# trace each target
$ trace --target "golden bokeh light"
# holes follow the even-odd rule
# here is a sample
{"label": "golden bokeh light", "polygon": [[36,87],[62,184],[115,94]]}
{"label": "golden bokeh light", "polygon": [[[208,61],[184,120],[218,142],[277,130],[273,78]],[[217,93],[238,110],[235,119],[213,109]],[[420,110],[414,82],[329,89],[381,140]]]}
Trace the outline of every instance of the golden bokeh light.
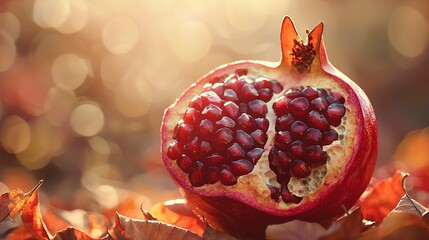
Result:
{"label": "golden bokeh light", "polygon": [[140,35],[139,29],[137,25],[131,18],[124,16],[119,16],[112,19],[107,22],[103,29],[102,35],[102,39],[105,47],[111,52],[115,54],[121,54],[126,53],[132,50],[136,45],[139,39]]}
{"label": "golden bokeh light", "polygon": [[78,134],[86,137],[93,136],[99,133],[103,129],[105,121],[103,113],[98,104],[92,103],[82,103],[74,108],[71,114],[70,121],[71,126],[74,131]]}
{"label": "golden bokeh light", "polygon": [[7,71],[5,70],[9,69],[14,62],[16,57],[16,47],[15,43],[9,33],[1,29],[0,30],[0,72]]}
{"label": "golden bokeh light", "polygon": [[263,0],[255,0],[251,1],[241,0],[234,1],[226,1],[226,10],[227,18],[230,24],[238,30],[242,31],[247,33],[255,31],[262,27],[266,22],[270,13],[268,7],[269,5]]}
{"label": "golden bokeh light", "polygon": [[25,150],[30,144],[31,136],[30,128],[26,121],[20,117],[16,115],[12,115],[5,119],[2,124],[0,128],[0,140],[2,145],[4,149],[10,153],[19,153]]}
{"label": "golden bokeh light", "polygon": [[52,124],[56,126],[61,126],[69,120],[70,114],[74,107],[77,102],[76,96],[72,91],[63,89],[56,87],[52,87],[49,91],[45,103],[45,115],[48,121]]}
{"label": "golden bokeh light", "polygon": [[65,34],[69,34],[74,33],[79,31],[86,25],[88,18],[88,12],[87,1],[83,0],[71,0],[70,2],[69,0],[70,6],[70,11],[68,16],[64,23],[57,28],[58,31]]}
{"label": "golden bokeh light", "polygon": [[68,90],[73,90],[79,87],[85,80],[90,70],[89,62],[73,53],[69,53],[60,56],[56,59],[52,67],[52,78],[56,86]]}
{"label": "golden bokeh light", "polygon": [[13,13],[9,12],[2,12],[4,13],[0,13],[0,29],[2,29],[7,32],[12,39],[15,40],[19,37],[20,31],[20,23],[18,19]]}
{"label": "golden bokeh light", "polygon": [[64,24],[68,17],[70,13],[70,4],[69,0],[34,0],[33,11],[33,21],[41,27],[48,28],[57,28]]}
{"label": "golden bokeh light", "polygon": [[88,142],[91,148],[95,151],[100,154],[107,155],[109,155],[111,152],[112,151],[110,146],[108,142],[103,138],[98,136],[95,136],[88,139]]}

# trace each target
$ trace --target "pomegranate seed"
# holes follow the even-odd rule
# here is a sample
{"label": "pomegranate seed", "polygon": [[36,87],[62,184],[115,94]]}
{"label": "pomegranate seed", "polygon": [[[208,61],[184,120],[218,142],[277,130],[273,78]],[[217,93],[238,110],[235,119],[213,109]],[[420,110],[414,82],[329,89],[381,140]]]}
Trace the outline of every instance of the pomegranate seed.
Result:
{"label": "pomegranate seed", "polygon": [[236,92],[238,89],[238,77],[235,75],[231,75],[225,80],[224,87],[224,88],[231,89]]}
{"label": "pomegranate seed", "polygon": [[255,129],[256,128],[256,124],[253,118],[253,117],[246,113],[242,113],[238,118],[237,120],[237,124],[239,127],[247,132],[249,132]]}
{"label": "pomegranate seed", "polygon": [[255,99],[259,96],[258,93],[253,84],[247,83],[243,85],[238,94],[239,95],[239,99],[243,102],[247,102],[251,101]]}
{"label": "pomegranate seed", "polygon": [[280,189],[272,185],[268,184],[267,185],[268,189],[269,189],[271,194],[270,195],[272,199],[278,202],[280,199]]}
{"label": "pomegranate seed", "polygon": [[283,92],[283,87],[278,81],[274,80],[270,81],[272,82],[272,90],[275,94],[279,94],[282,90]]}
{"label": "pomegranate seed", "polygon": [[328,105],[328,104],[323,98],[319,97],[314,99],[311,101],[311,108],[320,111],[318,112],[323,112],[327,109]]}
{"label": "pomegranate seed", "polygon": [[259,99],[260,99],[265,102],[269,102],[273,96],[273,92],[269,89],[267,88],[263,88],[258,90]]}
{"label": "pomegranate seed", "polygon": [[288,109],[289,107],[290,111],[294,116],[301,117],[307,114],[309,105],[309,103],[307,99],[303,97],[298,97],[294,99],[288,104]]}
{"label": "pomegranate seed", "polygon": [[301,141],[297,140],[297,141],[292,142],[289,149],[289,153],[291,154],[293,158],[304,158],[304,143]]}
{"label": "pomegranate seed", "polygon": [[272,107],[276,115],[279,116],[283,115],[288,113],[289,109],[288,108],[288,104],[290,101],[290,99],[286,98],[283,96],[282,96],[274,102]]}
{"label": "pomegranate seed", "polygon": [[219,174],[219,179],[221,183],[227,186],[235,185],[237,183],[237,179],[234,175],[229,169],[225,168],[226,169],[222,169]]}
{"label": "pomegranate seed", "polygon": [[187,141],[190,137],[193,130],[193,126],[188,124],[186,124],[182,122],[183,123],[178,124],[177,128],[176,137],[179,142],[183,142]]}
{"label": "pomegranate seed", "polygon": [[281,193],[281,199],[286,203],[297,203],[301,202],[302,198],[300,197],[298,197],[292,194],[287,187],[287,184],[283,185],[282,184]]}
{"label": "pomegranate seed", "polygon": [[247,69],[237,69],[233,72],[239,76],[247,75],[248,71]]}
{"label": "pomegranate seed", "polygon": [[330,95],[326,96],[326,100],[329,104],[336,103],[344,104],[345,102],[345,98],[343,96],[336,92],[332,92]]}
{"label": "pomegranate seed", "polygon": [[220,118],[222,114],[222,109],[219,107],[215,105],[211,104],[207,105],[202,112],[202,114],[205,118],[213,120],[216,120]]}
{"label": "pomegranate seed", "polygon": [[330,145],[333,141],[338,140],[338,134],[334,129],[330,129],[329,131],[323,133],[322,136],[322,144],[325,145]]}
{"label": "pomegranate seed", "polygon": [[318,89],[318,92],[319,96],[324,97],[325,97],[329,94],[328,93],[325,89]]}
{"label": "pomegranate seed", "polygon": [[302,90],[296,89],[289,89],[285,94],[286,97],[290,99],[293,99],[303,96],[303,95],[301,91]]}
{"label": "pomegranate seed", "polygon": [[233,138],[233,132],[228,128],[221,128],[215,133],[212,142],[213,147],[214,147],[219,150],[222,150],[226,148],[232,142]]}
{"label": "pomegranate seed", "polygon": [[233,119],[236,119],[239,115],[239,107],[236,103],[229,101],[228,101],[224,104],[224,108],[225,114]]}
{"label": "pomegranate seed", "polygon": [[295,159],[291,161],[290,165],[290,169],[292,176],[299,178],[304,178],[309,176],[311,172],[311,170],[310,165],[303,161],[298,159]]}
{"label": "pomegranate seed", "polygon": [[264,152],[262,148],[255,148],[253,149],[249,151],[248,151],[246,155],[249,160],[254,164],[256,164],[258,160],[259,160],[263,153]]}
{"label": "pomegranate seed", "polygon": [[208,167],[206,170],[206,176],[208,183],[213,184],[219,181],[219,169],[215,167]]}
{"label": "pomegranate seed", "polygon": [[218,82],[218,83],[213,84],[212,88],[210,89],[214,92],[219,96],[222,96],[224,92],[224,87],[223,85],[225,84],[221,83]]}
{"label": "pomegranate seed", "polygon": [[307,121],[307,122],[309,126],[320,130],[321,131],[328,131],[329,129],[329,123],[327,119],[321,114],[318,112],[314,110],[313,110],[308,114]]}
{"label": "pomegranate seed", "polygon": [[181,168],[185,173],[189,173],[191,171],[191,167],[192,167],[194,163],[191,158],[185,155],[182,155],[182,156],[178,158],[176,162],[180,169]]}
{"label": "pomegranate seed", "polygon": [[230,147],[227,148],[226,153],[229,159],[231,160],[235,160],[239,159],[244,158],[246,154],[242,147],[238,144],[237,143],[233,143]]}
{"label": "pomegranate seed", "polygon": [[294,138],[300,138],[308,128],[308,127],[304,122],[300,121],[296,121],[292,123],[290,128],[290,132]]}
{"label": "pomegranate seed", "polygon": [[342,104],[336,103],[332,103],[334,104],[329,105],[326,111],[326,117],[330,124],[336,127],[340,125],[341,123],[341,119],[345,114],[346,109],[345,108]]}
{"label": "pomegranate seed", "polygon": [[280,131],[275,134],[275,144],[280,147],[284,147],[282,148],[288,147],[292,140],[292,138],[289,132],[290,131]]}
{"label": "pomegranate seed", "polygon": [[226,163],[227,162],[225,158],[223,156],[216,153],[215,153],[206,157],[205,161],[208,165],[213,166],[220,166]]}
{"label": "pomegranate seed", "polygon": [[200,96],[194,96],[188,105],[190,107],[195,109],[199,111],[201,111],[203,107],[203,103]]}
{"label": "pomegranate seed", "polygon": [[237,102],[238,100],[238,98],[236,92],[231,89],[226,89],[223,94],[224,98],[224,100],[229,101]]}
{"label": "pomegranate seed", "polygon": [[212,148],[209,142],[205,141],[201,141],[201,143],[199,147],[200,151],[200,156],[204,157],[208,155],[212,150]]}
{"label": "pomegranate seed", "polygon": [[289,182],[291,177],[290,175],[290,171],[289,171],[285,173],[278,173],[277,176],[277,181],[282,185],[287,185]]}
{"label": "pomegranate seed", "polygon": [[211,90],[212,84],[210,83],[206,83],[203,87],[203,92],[207,92]]}
{"label": "pomegranate seed", "polygon": [[267,134],[264,132],[258,129],[256,130],[250,134],[255,141],[257,145],[258,143],[260,146],[264,146],[268,138]]}
{"label": "pomegranate seed", "polygon": [[287,153],[281,150],[280,150],[273,152],[273,161],[275,161],[277,166],[279,167],[280,172],[287,172],[289,169],[290,163],[290,159],[287,154]]}
{"label": "pomegranate seed", "polygon": [[261,77],[255,80],[255,85],[254,83],[255,88],[259,90],[260,89],[266,88],[271,89],[272,87],[272,83],[269,79]]}
{"label": "pomegranate seed", "polygon": [[217,127],[224,127],[233,128],[235,126],[235,122],[231,118],[224,116],[224,117],[215,123],[219,126]]}
{"label": "pomegranate seed", "polygon": [[313,145],[320,144],[322,140],[322,134],[318,129],[312,128],[308,128],[310,129],[307,129],[303,136],[303,141],[308,145]]}
{"label": "pomegranate seed", "polygon": [[256,126],[259,130],[260,129],[265,132],[268,131],[269,125],[269,121],[265,118],[256,118],[255,121]]}
{"label": "pomegranate seed", "polygon": [[312,100],[318,97],[319,95],[317,91],[318,90],[310,86],[305,87],[302,91],[302,95],[306,97],[307,99],[311,101]]}
{"label": "pomegranate seed", "polygon": [[322,147],[319,145],[314,145],[306,148],[305,154],[305,158],[309,164],[318,164],[323,161],[324,153]]}
{"label": "pomegranate seed", "polygon": [[196,110],[193,108],[188,108],[184,114],[182,118],[185,123],[188,124],[194,124],[199,121],[200,116],[200,112]]}
{"label": "pomegranate seed", "polygon": [[194,167],[190,170],[189,175],[189,179],[191,184],[195,187],[199,187],[204,185],[207,181],[205,177],[206,173],[205,175],[204,167],[203,163],[199,161],[196,161]]}
{"label": "pomegranate seed", "polygon": [[171,159],[175,160],[179,158],[181,155],[183,150],[183,146],[176,141],[175,141],[171,143],[167,151],[167,156]]}
{"label": "pomegranate seed", "polygon": [[295,120],[293,116],[290,114],[285,114],[287,115],[283,115],[277,118],[276,121],[275,130],[278,131],[282,131],[289,130],[291,125],[294,121]]}
{"label": "pomegranate seed", "polygon": [[246,103],[245,103],[239,103],[239,109],[240,113],[247,113],[247,108],[248,110],[247,105]]}
{"label": "pomegranate seed", "polygon": [[199,137],[194,137],[190,143],[186,146],[186,154],[190,157],[194,159],[198,159],[199,150],[200,142],[198,138]]}
{"label": "pomegranate seed", "polygon": [[254,146],[254,141],[252,137],[248,134],[242,130],[238,130],[236,133],[236,141],[245,149],[249,149]]}
{"label": "pomegranate seed", "polygon": [[204,106],[206,106],[210,104],[213,104],[217,106],[220,106],[222,102],[222,100],[215,92],[211,91],[206,91],[208,92],[204,92],[200,95]]}
{"label": "pomegranate seed", "polygon": [[267,114],[268,110],[266,105],[264,101],[260,100],[253,100],[248,103],[249,111],[252,116],[259,117],[263,117]]}
{"label": "pomegranate seed", "polygon": [[249,173],[253,170],[254,166],[252,163],[247,160],[243,159],[239,159],[239,160],[234,161],[229,164],[230,169],[232,173],[236,176],[240,176],[245,175]]}
{"label": "pomegranate seed", "polygon": [[199,129],[200,136],[203,136],[207,138],[212,134],[214,129],[213,124],[210,120],[206,119],[203,119],[200,123],[199,127],[198,131]]}

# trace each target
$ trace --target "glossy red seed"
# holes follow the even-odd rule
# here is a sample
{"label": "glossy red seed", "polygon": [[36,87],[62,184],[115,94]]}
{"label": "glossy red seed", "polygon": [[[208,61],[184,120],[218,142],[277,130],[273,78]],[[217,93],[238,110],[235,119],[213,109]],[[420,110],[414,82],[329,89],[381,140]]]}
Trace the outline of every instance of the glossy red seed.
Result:
{"label": "glossy red seed", "polygon": [[282,90],[283,92],[283,87],[279,82],[275,80],[271,80],[272,85],[272,89],[271,87],[272,91],[276,94],[279,94]]}
{"label": "glossy red seed", "polygon": [[236,142],[245,149],[249,149],[252,148],[254,144],[254,140],[249,134],[242,130],[238,130],[236,133]]}
{"label": "glossy red seed", "polygon": [[259,130],[260,129],[265,132],[268,131],[269,127],[269,121],[265,118],[256,118],[255,121],[256,126]]}
{"label": "glossy red seed", "polygon": [[254,164],[256,164],[258,160],[259,160],[262,155],[264,151],[262,148],[255,148],[251,150],[246,153],[246,155],[247,159],[251,161]]}
{"label": "glossy red seed", "polygon": [[209,184],[213,184],[219,181],[219,169],[216,167],[208,167],[206,170],[206,177],[207,181]]}
{"label": "glossy red seed", "polygon": [[291,99],[293,99],[303,96],[303,95],[300,89],[292,88],[294,89],[289,89],[285,94],[285,96]]}
{"label": "glossy red seed", "polygon": [[310,127],[315,128],[323,132],[324,131],[328,131],[330,127],[329,124],[328,120],[320,113],[314,110],[311,110],[307,117],[307,122]]}
{"label": "glossy red seed", "polygon": [[211,135],[213,132],[214,128],[213,124],[210,120],[206,119],[203,119],[200,123],[198,130],[200,135],[201,136],[207,138],[211,137]]}
{"label": "glossy red seed", "polygon": [[287,185],[288,184],[283,184],[281,188],[281,199],[286,203],[297,203],[301,202],[302,198],[303,197],[298,197],[294,195],[288,190]]}
{"label": "glossy red seed", "polygon": [[288,104],[288,107],[293,116],[300,117],[301,117],[307,114],[309,109],[309,103],[307,99],[303,97],[298,97],[294,99]]}
{"label": "glossy red seed", "polygon": [[274,102],[272,107],[274,111],[277,116],[281,116],[286,114],[289,112],[288,105],[289,101],[290,103],[290,99],[286,98],[283,96],[279,98]]}
{"label": "glossy red seed", "polygon": [[267,115],[268,110],[267,106],[265,102],[261,100],[253,100],[248,103],[248,109],[250,114],[255,117],[265,117],[266,113]]}
{"label": "glossy red seed", "polygon": [[329,94],[328,93],[325,89],[318,89],[318,92],[319,96],[324,97],[325,97]]}
{"label": "glossy red seed", "polygon": [[303,142],[307,145],[312,145],[321,144],[322,140],[322,134],[318,129],[312,128],[308,128],[305,133],[303,135],[303,139],[302,137]]}
{"label": "glossy red seed", "polygon": [[206,92],[211,91],[212,85],[211,83],[206,83],[203,87],[203,92]]}
{"label": "glossy red seed", "polygon": [[233,137],[233,133],[231,129],[227,128],[220,128],[214,135],[212,141],[212,146],[218,150],[223,150],[232,143]]}
{"label": "glossy red seed", "polygon": [[228,169],[222,169],[219,174],[219,179],[222,184],[228,186],[235,185],[237,182],[237,177]]}
{"label": "glossy red seed", "polygon": [[176,133],[176,137],[179,142],[186,142],[190,137],[193,130],[193,126],[188,124],[186,124],[182,122],[183,123],[178,124]]}
{"label": "glossy red seed", "polygon": [[233,119],[236,119],[239,115],[239,107],[236,103],[229,101],[228,101],[224,103],[224,111],[225,115]]}
{"label": "glossy red seed", "polygon": [[224,91],[224,87],[223,85],[225,84],[221,83],[217,83],[213,84],[213,85],[211,89],[211,91],[215,92],[219,97],[223,95]]}
{"label": "glossy red seed", "polygon": [[306,86],[302,91],[302,95],[308,99],[310,101],[318,97],[319,95],[317,91],[318,90],[310,86]]}
{"label": "glossy red seed", "polygon": [[289,170],[290,164],[290,159],[287,154],[287,153],[281,150],[280,150],[273,152],[273,161],[277,164],[275,164],[279,169],[280,172],[286,172]]}
{"label": "glossy red seed", "polygon": [[178,159],[181,155],[183,150],[183,146],[177,142],[175,141],[171,143],[167,151],[167,155],[169,158],[174,160]]}
{"label": "glossy red seed", "polygon": [[227,148],[226,153],[227,156],[229,160],[235,160],[244,158],[246,155],[246,153],[242,147],[238,144],[237,143],[233,143],[230,147]]}
{"label": "glossy red seed", "polygon": [[236,92],[231,89],[226,89],[223,94],[223,99],[226,101],[231,101],[236,102],[238,101],[238,97],[236,93]]}
{"label": "glossy red seed", "polygon": [[272,199],[278,202],[279,200],[280,202],[280,190],[279,188],[269,184],[267,184],[268,189],[269,189],[271,194],[270,195]]}
{"label": "glossy red seed", "polygon": [[231,75],[225,80],[224,87],[224,88],[231,89],[236,92],[239,89],[238,84],[238,77],[235,75]]}
{"label": "glossy red seed", "polygon": [[326,115],[325,115],[330,124],[336,127],[340,125],[342,117],[345,115],[346,110],[344,106],[344,105],[338,103],[334,103],[330,105],[329,105],[326,111]]}
{"label": "glossy red seed", "polygon": [[320,112],[324,112],[327,108],[328,107],[328,103],[321,97],[319,97],[312,100],[310,106],[311,104],[311,109],[314,109]]}
{"label": "glossy red seed", "polygon": [[178,158],[176,162],[179,167],[183,172],[188,173],[189,173],[194,163],[191,158],[185,155],[182,155],[182,156]]}
{"label": "glossy red seed", "polygon": [[256,124],[254,118],[248,114],[246,113],[242,113],[238,118],[236,122],[239,129],[243,129],[244,131],[249,132],[255,129],[256,128]]}
{"label": "glossy red seed", "polygon": [[247,75],[248,71],[247,69],[237,69],[233,72],[239,76]]}
{"label": "glossy red seed", "polygon": [[223,156],[219,154],[215,153],[206,157],[205,161],[204,162],[211,166],[220,166],[227,163],[227,161],[224,156]]}
{"label": "glossy red seed", "polygon": [[212,152],[212,148],[209,142],[205,141],[201,141],[201,143],[199,147],[200,151],[199,153],[200,157],[204,157],[208,155],[208,154]]}
{"label": "glossy red seed", "polygon": [[202,186],[207,183],[207,179],[205,177],[206,173],[205,175],[204,167],[203,163],[199,161],[197,161],[193,167],[191,169],[189,173],[189,178],[190,182],[194,187],[198,187]]}
{"label": "glossy red seed", "polygon": [[263,88],[258,90],[259,99],[265,102],[269,102],[272,98],[273,97],[273,93],[272,90],[271,90],[267,88]]}
{"label": "glossy red seed", "polygon": [[258,129],[257,129],[250,134],[254,140],[256,144],[257,144],[262,147],[263,146],[264,146],[268,138],[267,134],[264,132]]}
{"label": "glossy red seed", "polygon": [[259,89],[268,88],[266,89],[271,89],[272,87],[272,83],[269,79],[261,77],[256,79],[254,84],[255,88],[259,90]]}
{"label": "glossy red seed", "polygon": [[212,104],[208,104],[203,110],[202,113],[202,117],[215,121],[214,120],[220,119],[220,118],[222,115],[222,109],[218,106]]}
{"label": "glossy red seed", "polygon": [[185,149],[186,155],[194,159],[198,159],[199,155],[199,148],[201,143],[198,137],[194,137],[191,141],[191,142],[186,145]]}
{"label": "glossy red seed", "polygon": [[332,144],[333,141],[338,140],[338,134],[335,129],[331,129],[328,131],[323,133],[322,136],[322,144],[324,145],[328,145]]}
{"label": "glossy red seed", "polygon": [[289,145],[292,141],[292,137],[289,131],[280,131],[275,134],[275,138],[274,140],[276,145],[280,147],[285,148],[289,146]]}
{"label": "glossy red seed", "polygon": [[291,125],[295,120],[295,118],[290,114],[286,114],[277,118],[276,121],[275,130],[278,131],[282,131],[289,130]]}
{"label": "glossy red seed", "polygon": [[340,94],[336,92],[332,92],[332,93],[327,96],[326,95],[326,100],[329,104],[336,103],[344,104],[345,102],[345,98]]}
{"label": "glossy red seed", "polygon": [[194,96],[188,105],[188,106],[197,110],[200,111],[203,109],[203,103],[200,96]]}
{"label": "glossy red seed", "polygon": [[239,112],[242,113],[247,113],[248,109],[247,104],[245,103],[240,103],[238,104],[239,108]]}
{"label": "glossy red seed", "polygon": [[319,145],[315,145],[307,147],[306,146],[305,153],[305,159],[308,163],[313,164],[318,164],[322,162],[324,155],[324,153],[322,147]]}
{"label": "glossy red seed", "polygon": [[247,160],[243,159],[238,159],[240,160],[232,161],[229,165],[230,170],[236,177],[245,175],[249,173],[253,170],[254,166],[252,163]]}
{"label": "glossy red seed", "polygon": [[200,117],[201,113],[193,108],[188,108],[184,114],[182,118],[183,120],[186,124],[193,124],[197,123],[200,119]]}
{"label": "glossy red seed", "polygon": [[304,157],[304,148],[305,150],[304,143],[298,139],[290,144],[289,152],[293,158],[303,159]]}
{"label": "glossy red seed", "polygon": [[290,171],[292,176],[299,178],[304,178],[309,176],[311,172],[311,168],[310,165],[302,160],[298,159],[295,159],[290,162]]}
{"label": "glossy red seed", "polygon": [[291,124],[290,131],[291,135],[295,138],[300,138],[308,128],[308,127],[304,122],[300,121],[296,121]]}
{"label": "glossy red seed", "polygon": [[233,128],[235,125],[235,121],[230,118],[225,116],[224,115],[221,119],[216,122],[217,127],[222,128],[220,127],[224,127]]}
{"label": "glossy red seed", "polygon": [[253,100],[257,98],[259,95],[253,84],[249,83],[247,83],[243,85],[243,86],[238,92],[239,99],[243,102],[248,102]]}
{"label": "glossy red seed", "polygon": [[207,106],[209,104],[213,104],[217,106],[220,106],[222,102],[222,99],[213,91],[208,91],[206,92],[202,92],[200,96],[203,103],[203,106]]}

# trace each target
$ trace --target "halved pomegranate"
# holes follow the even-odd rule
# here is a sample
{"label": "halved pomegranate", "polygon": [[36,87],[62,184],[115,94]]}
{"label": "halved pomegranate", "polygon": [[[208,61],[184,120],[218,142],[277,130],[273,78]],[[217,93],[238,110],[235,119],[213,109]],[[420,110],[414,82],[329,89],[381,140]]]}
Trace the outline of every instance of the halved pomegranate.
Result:
{"label": "halved pomegranate", "polygon": [[350,208],[366,188],[374,169],[377,153],[377,126],[373,109],[365,93],[352,81],[331,65],[328,60],[322,38],[323,24],[321,23],[309,32],[307,44],[299,37],[290,18],[285,16],[281,31],[282,57],[280,63],[249,61],[234,62],[220,67],[210,72],[188,88],[173,105],[166,109],[161,130],[162,161],[194,211],[213,227],[239,237],[264,240],[266,225],[297,219],[318,222],[326,222],[344,214],[343,207]]}

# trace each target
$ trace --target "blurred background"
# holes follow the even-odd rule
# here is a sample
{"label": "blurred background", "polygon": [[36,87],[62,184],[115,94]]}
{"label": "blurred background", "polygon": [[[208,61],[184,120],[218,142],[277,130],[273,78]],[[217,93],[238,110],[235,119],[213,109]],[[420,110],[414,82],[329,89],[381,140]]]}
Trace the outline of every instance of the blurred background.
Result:
{"label": "blurred background", "polygon": [[124,191],[136,193],[147,206],[159,201],[180,196],[163,167],[159,150],[159,130],[163,111],[189,85],[211,69],[221,64],[242,59],[254,59],[276,61],[280,58],[279,32],[283,16],[288,15],[292,17],[301,36],[321,21],[325,23],[325,43],[332,63],[359,84],[366,92],[374,106],[379,124],[380,139],[379,168],[393,163],[429,165],[429,13],[429,1],[425,0],[330,0],[296,1],[274,0],[215,0],[27,0],[7,1],[0,2],[0,193],[16,187],[30,189],[40,179],[46,180],[42,189],[52,203],[69,208],[97,209],[102,204],[113,207],[120,201]]}

